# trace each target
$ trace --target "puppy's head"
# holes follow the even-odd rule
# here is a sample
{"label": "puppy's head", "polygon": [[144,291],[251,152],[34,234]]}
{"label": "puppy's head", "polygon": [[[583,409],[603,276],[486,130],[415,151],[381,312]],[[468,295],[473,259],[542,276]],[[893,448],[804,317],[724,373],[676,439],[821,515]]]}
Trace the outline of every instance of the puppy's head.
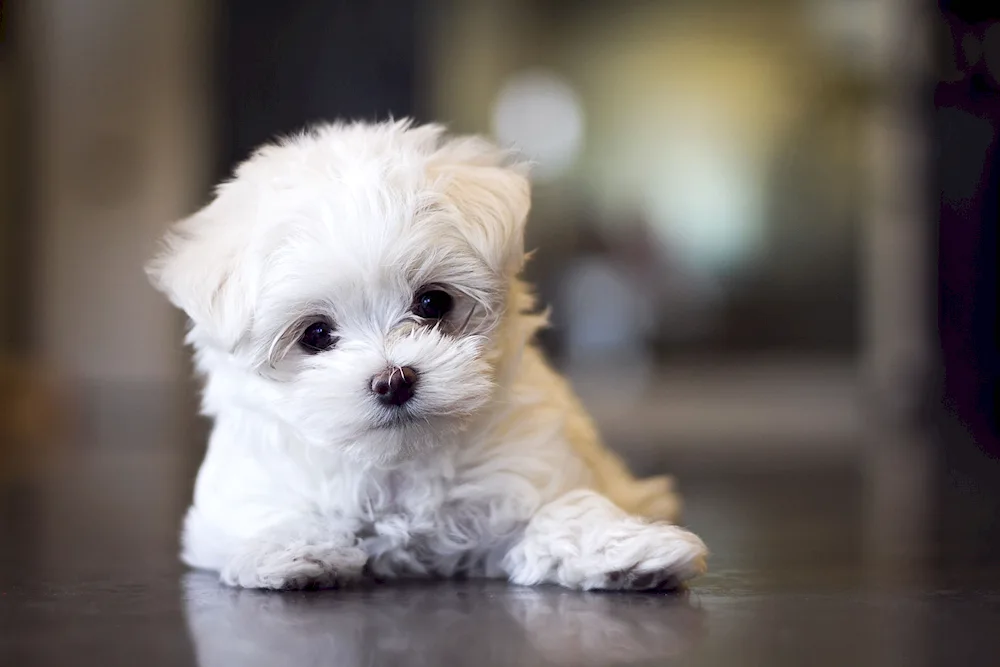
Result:
{"label": "puppy's head", "polygon": [[513,310],[511,288],[523,262],[523,231],[530,200],[525,170],[493,145],[476,138],[445,139],[437,126],[412,127],[405,123],[330,125],[261,149],[241,166],[204,209],[174,226],[148,270],[155,285],[189,316],[192,326],[189,339],[208,378],[206,408],[216,413],[234,405],[268,413],[319,447],[339,448],[362,461],[390,462],[429,448],[463,426],[490,401],[503,346],[501,330]]}

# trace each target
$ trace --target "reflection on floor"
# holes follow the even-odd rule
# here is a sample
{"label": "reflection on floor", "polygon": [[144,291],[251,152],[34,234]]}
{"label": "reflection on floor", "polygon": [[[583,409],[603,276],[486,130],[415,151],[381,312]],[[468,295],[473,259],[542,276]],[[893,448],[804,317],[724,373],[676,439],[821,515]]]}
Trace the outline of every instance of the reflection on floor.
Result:
{"label": "reflection on floor", "polygon": [[209,575],[184,572],[175,559],[177,528],[198,456],[189,431],[162,416],[132,422],[96,421],[35,476],[4,483],[0,502],[0,665],[200,665],[210,667],[257,665],[537,665],[661,664],[700,665],[992,665],[1000,651],[1000,564],[997,556],[995,465],[982,457],[968,459],[961,473],[938,474],[935,459],[921,459],[911,439],[878,438],[880,454],[865,462],[771,462],[753,467],[695,464],[675,468],[687,500],[686,520],[713,548],[712,571],[685,595],[582,594],[554,589],[522,589],[489,582],[435,582],[318,593],[271,594],[223,589]]}

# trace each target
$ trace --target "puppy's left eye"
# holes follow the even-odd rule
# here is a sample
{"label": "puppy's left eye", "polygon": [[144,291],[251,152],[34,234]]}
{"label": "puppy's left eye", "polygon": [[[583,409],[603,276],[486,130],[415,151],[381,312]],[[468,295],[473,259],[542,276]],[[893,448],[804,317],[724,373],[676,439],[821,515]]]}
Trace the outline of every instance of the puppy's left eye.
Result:
{"label": "puppy's left eye", "polygon": [[418,294],[414,301],[412,312],[419,317],[426,319],[430,319],[437,320],[442,318],[450,312],[453,306],[453,300],[450,294],[440,289],[429,289]]}
{"label": "puppy's left eye", "polygon": [[299,343],[307,352],[316,353],[330,349],[336,343],[337,339],[334,333],[334,327],[329,323],[325,321],[316,321],[308,326],[301,335]]}

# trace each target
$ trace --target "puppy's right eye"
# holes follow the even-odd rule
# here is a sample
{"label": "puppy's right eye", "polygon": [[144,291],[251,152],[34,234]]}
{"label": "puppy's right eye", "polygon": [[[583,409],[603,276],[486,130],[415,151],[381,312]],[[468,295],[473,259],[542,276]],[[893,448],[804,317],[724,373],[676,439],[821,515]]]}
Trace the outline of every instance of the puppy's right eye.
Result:
{"label": "puppy's right eye", "polygon": [[453,299],[450,294],[440,289],[429,289],[418,294],[414,302],[412,312],[419,317],[430,320],[440,320],[451,311],[453,304]]}
{"label": "puppy's right eye", "polygon": [[330,349],[336,343],[337,339],[334,333],[334,328],[329,322],[323,321],[316,321],[308,326],[301,335],[299,342],[302,348],[311,353],[318,353]]}

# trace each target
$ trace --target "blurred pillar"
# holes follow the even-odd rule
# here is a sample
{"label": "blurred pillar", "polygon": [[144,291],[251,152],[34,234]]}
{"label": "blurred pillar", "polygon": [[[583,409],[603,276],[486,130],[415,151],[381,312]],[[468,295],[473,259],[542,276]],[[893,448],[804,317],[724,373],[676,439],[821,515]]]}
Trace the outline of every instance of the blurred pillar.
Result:
{"label": "blurred pillar", "polygon": [[[926,564],[930,465],[925,413],[934,363],[932,246],[933,222],[926,193],[928,178],[928,125],[925,101],[929,82],[931,44],[929,7],[918,0],[878,0],[882,30],[879,62],[868,134],[869,165],[872,178],[865,229],[865,356],[867,431],[867,552],[873,584],[890,587],[919,578]],[[911,618],[897,623],[876,614],[871,625],[879,628],[872,642],[875,662],[886,664],[920,664],[923,658],[925,633]]]}
{"label": "blurred pillar", "polygon": [[153,383],[174,383],[183,372],[179,342],[180,318],[148,285],[142,269],[165,225],[192,209],[204,191],[209,167],[206,147],[205,46],[206,5],[196,0],[151,3],[128,0],[36,0],[30,3],[25,26],[31,49],[35,116],[32,141],[37,160],[35,199],[36,321],[27,322],[44,361],[86,388],[88,394],[121,390],[119,396],[133,399]]}
{"label": "blurred pillar", "polygon": [[882,69],[876,88],[877,92],[870,121],[869,150],[873,178],[866,235],[866,367],[869,433],[868,456],[871,495],[869,543],[880,581],[890,574],[906,577],[910,566],[918,567],[926,544],[928,485],[928,448],[924,410],[931,386],[933,362],[933,280],[931,255],[933,224],[926,195],[928,160],[926,97],[929,80],[929,18],[922,3],[912,0],[884,0]]}
{"label": "blurred pillar", "polygon": [[876,93],[869,124],[868,144],[872,181],[869,197],[865,244],[865,362],[868,382],[870,419],[880,427],[906,428],[915,426],[926,399],[933,362],[933,264],[930,253],[934,231],[926,194],[928,171],[927,119],[925,101],[928,88],[929,33],[923,4],[914,0],[884,0],[882,69],[875,87]]}
{"label": "blurred pillar", "polygon": [[[149,286],[142,269],[166,225],[192,210],[205,193],[210,167],[206,118],[208,4],[198,0],[139,2],[132,0],[33,0],[18,4],[16,29],[25,51],[32,123],[24,130],[30,177],[30,240],[21,265],[31,269],[31,316],[15,323],[42,362],[61,376],[61,390],[79,400],[71,445],[46,458],[47,469],[39,480],[35,511],[37,566],[45,578],[65,571],[65,554],[74,552],[81,535],[106,540],[106,549],[136,550],[136,562],[176,552],[174,524],[187,495],[181,455],[183,446],[181,316]],[[81,501],[100,508],[67,532],[67,521],[78,521]],[[132,466],[156,469],[155,475],[122,474]],[[63,417],[62,408],[48,416]]]}
{"label": "blurred pillar", "polygon": [[870,425],[868,454],[872,479],[872,538],[876,556],[889,558],[889,552],[911,552],[921,543],[926,516],[922,512],[927,493],[927,447],[922,407],[926,406],[933,363],[933,280],[931,255],[933,224],[926,195],[928,144],[925,100],[929,79],[930,34],[925,6],[916,0],[883,0],[882,68],[879,75],[869,129],[869,151],[872,180],[866,228],[865,269],[866,273],[865,356],[868,420]]}
{"label": "blurred pillar", "polygon": [[925,494],[927,443],[923,440],[926,424],[924,417],[934,362],[932,244],[934,230],[926,193],[928,178],[928,127],[925,101],[929,82],[930,37],[927,10],[918,0],[882,0],[882,59],[869,126],[868,144],[872,179],[866,228],[865,269],[866,273],[865,352],[868,418],[871,442],[868,449],[874,485],[873,534],[879,549],[911,548],[919,542],[917,533],[922,529],[920,507]]}

